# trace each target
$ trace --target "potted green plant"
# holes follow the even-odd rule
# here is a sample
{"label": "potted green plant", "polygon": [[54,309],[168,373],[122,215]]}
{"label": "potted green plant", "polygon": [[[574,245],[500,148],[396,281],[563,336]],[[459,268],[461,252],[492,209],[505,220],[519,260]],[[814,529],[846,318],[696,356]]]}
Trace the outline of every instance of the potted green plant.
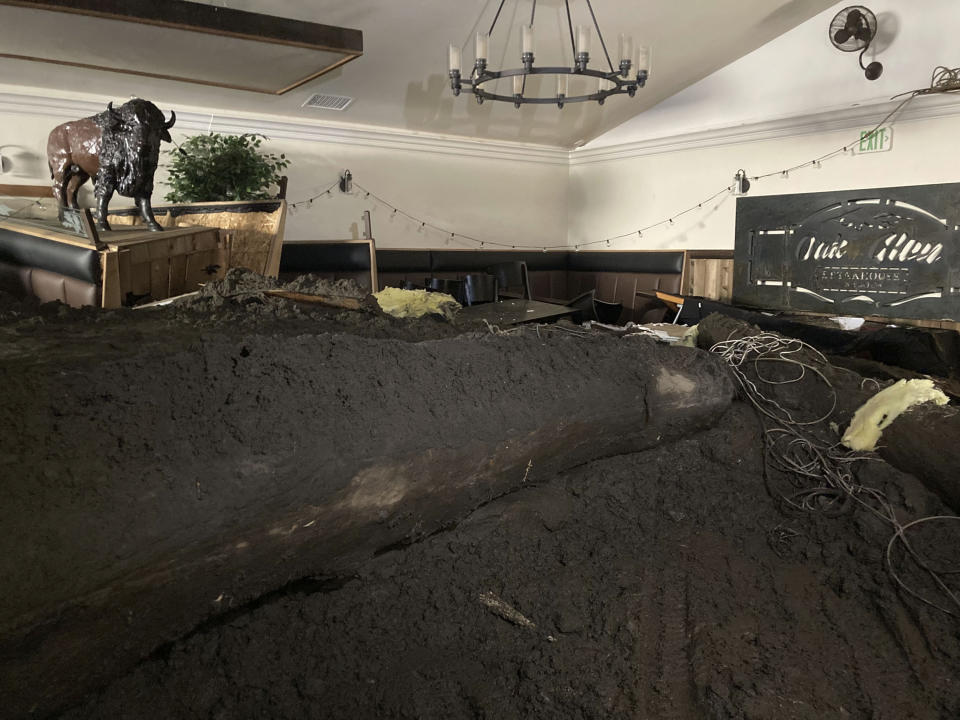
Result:
{"label": "potted green plant", "polygon": [[169,177],[166,184],[171,188],[164,198],[168,201],[178,203],[221,201],[264,200],[276,197],[277,191],[270,188],[281,186],[281,173],[290,164],[283,153],[279,156],[260,152],[260,146],[265,137],[258,134],[226,135],[210,133],[190,137],[177,149],[167,152],[173,157],[168,167]]}

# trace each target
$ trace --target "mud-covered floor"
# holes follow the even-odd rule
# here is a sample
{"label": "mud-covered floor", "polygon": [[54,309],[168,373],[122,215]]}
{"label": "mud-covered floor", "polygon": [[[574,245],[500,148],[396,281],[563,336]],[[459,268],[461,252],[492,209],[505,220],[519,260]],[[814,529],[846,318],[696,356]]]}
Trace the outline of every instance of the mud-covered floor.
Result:
{"label": "mud-covered floor", "polygon": [[[781,720],[839,718],[942,720],[960,717],[960,622],[898,592],[883,563],[891,529],[862,509],[834,518],[786,509],[778,497],[788,480],[765,463],[761,425],[750,406],[736,401],[713,428],[652,450],[595,461],[491,501],[456,525],[414,544],[387,549],[349,576],[304,579],[214,617],[64,713],[61,718],[628,718]],[[482,330],[433,320],[401,321],[379,315],[300,306],[259,297],[251,288],[231,287],[229,299],[209,294],[186,307],[106,313],[0,301],[0,357],[57,351],[69,337],[69,353],[111,353],[119,346],[164,333],[168,343],[195,342],[208,331],[295,336],[327,332],[415,342]],[[903,519],[948,513],[919,481],[879,460],[859,464],[859,482],[882,490]],[[960,533],[936,524],[911,536],[913,543],[940,562],[954,561]],[[925,592],[924,579],[903,569],[905,579]]]}
{"label": "mud-covered floor", "polygon": [[[861,515],[832,518],[782,513],[765,485],[758,424],[750,408],[738,402],[711,431],[656,450],[598,461],[485,505],[454,529],[407,548],[384,553],[355,576],[293,586],[250,607],[239,608],[168,647],[63,718],[687,718],[813,719],[835,718],[944,719],[960,717],[960,638],[955,620],[901,599],[883,568],[882,554],[889,532],[879,522]],[[913,512],[937,513],[941,506],[916,481],[878,462],[867,467],[863,479],[885,489]],[[493,593],[536,625],[527,628],[504,619],[480,600],[483,593]]]}

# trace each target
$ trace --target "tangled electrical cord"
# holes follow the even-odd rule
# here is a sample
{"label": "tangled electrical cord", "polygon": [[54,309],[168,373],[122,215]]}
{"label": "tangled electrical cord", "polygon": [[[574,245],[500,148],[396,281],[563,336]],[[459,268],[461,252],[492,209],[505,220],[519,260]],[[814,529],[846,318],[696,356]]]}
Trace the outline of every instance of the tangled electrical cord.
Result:
{"label": "tangled electrical cord", "polygon": [[[795,492],[782,498],[788,505],[799,510],[820,512],[835,518],[859,505],[891,526],[894,532],[887,546],[885,557],[889,574],[901,589],[924,603],[951,616],[960,617],[960,596],[944,582],[944,576],[960,574],[960,569],[936,568],[913,547],[905,535],[909,529],[934,521],[958,521],[960,516],[931,516],[900,524],[892,505],[881,490],[861,485],[854,476],[853,465],[858,462],[877,459],[872,454],[850,451],[838,443],[829,443],[818,438],[815,430],[830,418],[837,406],[837,393],[827,374],[830,364],[822,353],[800,340],[766,333],[716,343],[710,349],[729,365],[743,395],[764,417],[764,437],[767,456],[775,467],[785,473],[795,488]],[[761,385],[777,386],[799,382],[808,376],[818,378],[830,391],[830,409],[819,418],[799,420],[776,400],[760,390]],[[906,553],[952,603],[952,610],[926,598],[904,581],[894,567],[894,550],[899,541]],[[761,370],[763,365],[778,365],[787,376],[780,378]]]}
{"label": "tangled electrical cord", "polygon": [[938,66],[933,70],[929,87],[918,89],[900,94],[893,97],[893,99],[907,95],[914,97],[921,95],[955,92],[960,91],[960,68],[948,68],[944,66]]}

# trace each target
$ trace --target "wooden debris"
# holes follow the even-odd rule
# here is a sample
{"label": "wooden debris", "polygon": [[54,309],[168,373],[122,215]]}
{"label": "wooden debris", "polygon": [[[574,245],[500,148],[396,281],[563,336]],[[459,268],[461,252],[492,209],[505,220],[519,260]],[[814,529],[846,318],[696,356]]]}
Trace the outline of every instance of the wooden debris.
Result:
{"label": "wooden debris", "polygon": [[494,614],[503,619],[513,624],[526,628],[535,629],[536,625],[529,619],[499,597],[494,592],[484,592],[479,595],[478,599],[484,605]]}
{"label": "wooden debris", "polygon": [[363,301],[361,298],[323,295],[316,295],[277,289],[263,291],[265,295],[284,298],[298,302],[313,303],[339,308],[354,310],[360,310]]}

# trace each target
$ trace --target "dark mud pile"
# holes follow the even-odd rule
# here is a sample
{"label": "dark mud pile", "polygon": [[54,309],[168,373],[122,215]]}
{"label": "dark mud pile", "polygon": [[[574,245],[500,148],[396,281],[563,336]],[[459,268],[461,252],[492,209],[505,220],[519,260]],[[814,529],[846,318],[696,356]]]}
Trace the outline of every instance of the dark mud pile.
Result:
{"label": "dark mud pile", "polygon": [[[304,577],[344,573],[389,547],[414,542],[457,521],[484,502],[589,460],[644,449],[710,425],[732,400],[733,389],[719,360],[697,351],[547,329],[504,335],[485,331],[415,343],[374,336],[417,326],[430,333],[435,321],[401,322],[369,312],[354,313],[354,324],[370,319],[369,337],[341,331],[346,321],[315,318],[235,326],[226,321],[183,322],[178,308],[35,316],[1,327],[0,382],[7,389],[0,410],[0,462],[5,478],[0,505],[0,574],[9,582],[0,599],[0,702],[13,717],[52,712],[130,668],[160,644],[177,639],[206,619]],[[245,313],[245,305],[232,298],[223,314]]]}
{"label": "dark mud pile", "polygon": [[[130,670],[118,674],[115,652],[135,656],[166,608],[131,603],[134,612],[100,615],[105,639],[83,662],[111,681],[61,714],[62,718],[662,718],[687,719],[957,718],[960,712],[960,623],[901,593],[883,567],[889,527],[857,509],[838,518],[796,513],[779,500],[790,481],[765,462],[761,424],[745,403],[715,412],[713,429],[682,436],[643,402],[623,414],[623,424],[665,428],[633,454],[606,442],[624,427],[585,427],[614,456],[549,473],[550,457],[539,458],[527,478],[525,456],[511,468],[512,486],[454,486],[474,511],[422,523],[422,512],[384,513],[375,532],[401,540],[366,553],[364,561],[303,563],[312,541],[264,551],[233,576],[228,554],[196,555],[213,559],[183,584],[162,569],[203,548],[196,538],[213,534],[233,545],[238,516],[250,523],[301,502],[304,486],[325,499],[337,460],[396,448],[458,451],[511,428],[562,427],[564,401],[579,393],[579,413],[631,405],[622,388],[656,386],[654,368],[703,373],[700,394],[709,397],[716,361],[698,350],[662,347],[638,338],[579,337],[562,330],[499,336],[435,319],[397,320],[372,310],[344,311],[264,296],[258,281],[238,276],[174,307],[106,312],[0,301],[0,368],[6,389],[0,460],[5,502],[4,612],[50,606],[52,593],[74,604],[0,659],[8,668],[46,642],[52,654],[83,656],[84,643],[57,645],[60,631],[88,611],[74,596],[108,602],[130,586],[120,569],[148,588],[203,596],[204,616]],[[859,466],[859,481],[882,490],[903,520],[948,512],[918,480],[876,460]],[[910,539],[943,565],[954,561],[960,528],[929,527]],[[16,683],[20,698],[56,685],[64,698],[72,690],[69,673],[35,673]],[[218,574],[248,594],[236,600],[205,579]],[[344,538],[360,548],[372,535],[366,528]],[[923,577],[903,570],[911,586],[928,593]],[[385,410],[397,418],[392,430],[374,422]],[[475,408],[455,404],[461,395],[476,397]],[[312,543],[317,556],[329,549],[329,540]],[[560,385],[541,382],[548,372],[564,379]],[[506,387],[514,403],[494,404]],[[566,439],[554,454],[570,452]]]}
{"label": "dark mud pile", "polygon": [[[783,513],[765,484],[758,423],[751,409],[738,403],[709,431],[663,448],[594,462],[486,505],[453,529],[405,549],[381,555],[353,576],[296,586],[226,616],[164,648],[137,669],[65,715],[63,719],[102,718],[740,718],[748,719],[907,718],[938,720],[960,716],[960,640],[955,620],[902,598],[894,589],[881,561],[888,529],[869,516],[826,517]],[[936,514],[942,507],[919,483],[879,462],[864,466],[862,479],[886,490],[902,511]],[[484,593],[492,593],[534,624],[531,628],[504,619],[480,600]],[[924,541],[956,543],[957,536]]]}
{"label": "dark mud pile", "polygon": [[87,307],[74,309],[57,302],[41,304],[31,298],[19,299],[0,291],[0,343],[19,343],[23,337],[52,338],[59,330],[69,338],[89,336],[94,343],[101,334],[109,333],[120,338],[118,345],[127,342],[127,337],[157,336],[164,333],[176,338],[195,329],[219,331],[230,330],[261,331],[279,335],[293,335],[311,332],[344,333],[361,337],[412,342],[449,338],[468,332],[486,331],[482,323],[461,322],[451,323],[435,315],[417,319],[399,319],[386,315],[369,303],[357,312],[314,304],[301,303],[267,295],[265,291],[279,289],[308,294],[321,294],[340,297],[362,297],[363,291],[352,281],[330,281],[310,275],[299,277],[286,284],[240,269],[231,269],[223,280],[208,284],[197,293],[166,305],[107,311]]}

